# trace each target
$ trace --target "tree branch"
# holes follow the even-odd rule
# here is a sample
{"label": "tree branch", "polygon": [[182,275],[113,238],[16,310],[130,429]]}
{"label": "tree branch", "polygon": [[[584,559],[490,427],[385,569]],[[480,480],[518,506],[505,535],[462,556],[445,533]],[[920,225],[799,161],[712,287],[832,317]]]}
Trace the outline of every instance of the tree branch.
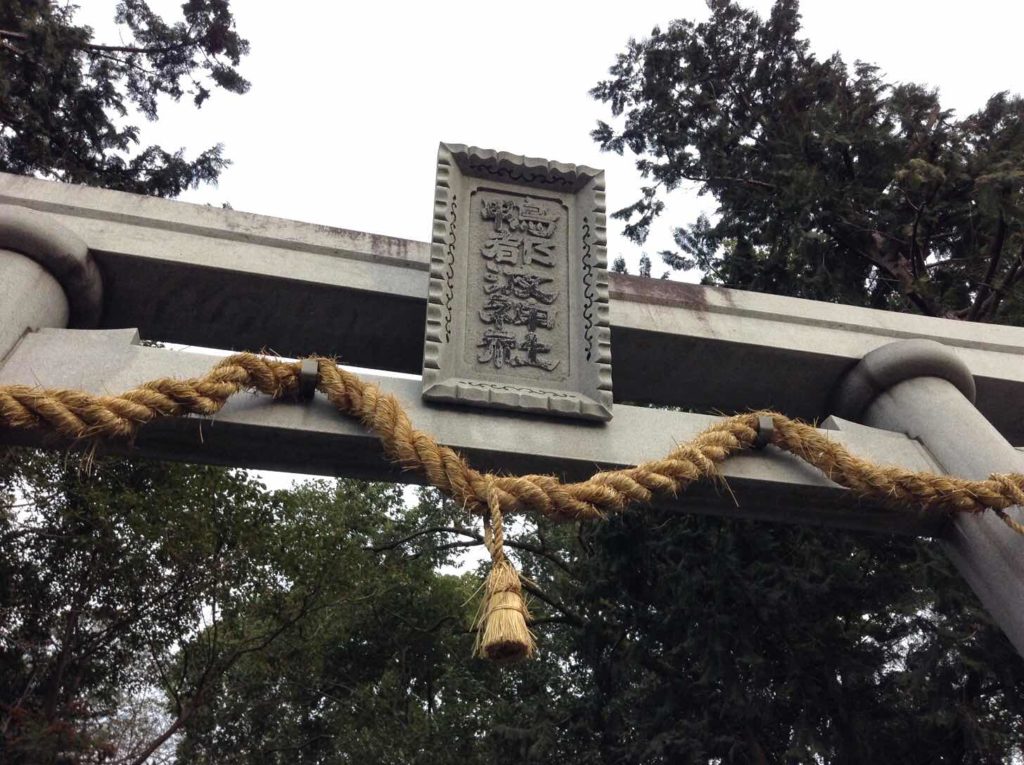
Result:
{"label": "tree branch", "polygon": [[245,655],[261,650],[266,647],[278,637],[297,623],[309,613],[312,594],[304,598],[296,614],[283,622],[276,628],[258,638],[243,643],[244,647],[237,648],[229,654],[226,660],[219,662],[212,660],[204,670],[191,700],[183,706],[175,720],[159,735],[148,744],[132,761],[132,765],[141,765],[169,739],[183,727],[202,706],[213,679],[225,673]]}
{"label": "tree branch", "polygon": [[712,176],[706,177],[690,176],[680,172],[679,174],[681,178],[694,182],[706,183],[718,182],[738,184],[752,186],[769,190],[777,190],[777,185],[767,182],[730,176]]}
{"label": "tree branch", "polygon": [[[79,49],[100,53],[121,53],[151,55],[174,52],[188,47],[196,42],[193,38],[188,37],[184,40],[172,45],[141,47],[137,46],[111,45],[88,43],[82,45]],[[15,39],[25,41],[29,41],[29,34],[8,30],[0,30],[0,39]]]}
{"label": "tree branch", "polygon": [[546,617],[531,619],[529,623],[530,628],[532,628],[549,624],[563,624],[576,627],[580,626],[574,621],[567,617],[561,616],[549,616],[551,617]]}
{"label": "tree branch", "polygon": [[395,540],[391,540],[382,544],[370,546],[363,548],[371,552],[377,553],[382,552],[396,548],[416,538],[430,534],[441,533],[447,533],[458,534],[477,538],[478,536],[467,530],[458,527],[450,526],[430,526],[413,532],[406,536]]}
{"label": "tree branch", "polygon": [[[434,549],[439,550],[483,544],[483,538],[481,534],[462,528],[450,526],[431,526],[414,532],[404,537],[381,544],[364,548],[373,552],[381,552],[395,548],[418,537],[433,533],[449,533],[461,535],[473,540],[473,543],[455,542],[439,546]],[[576,574],[562,559],[546,548],[506,538],[504,544],[508,547],[530,553],[546,559],[560,568],[571,577],[577,578]]]}
{"label": "tree branch", "polygon": [[877,268],[885,272],[900,285],[900,293],[917,308],[925,316],[935,316],[939,314],[923,296],[914,289],[909,274],[899,272],[882,259],[874,257],[870,254],[858,249],[852,250],[867,260]]}
{"label": "tree branch", "polygon": [[[862,257],[887,274],[899,284],[901,294],[915,306],[925,316],[936,316],[940,313],[926,298],[917,291],[912,274],[906,268],[907,259],[901,256],[902,266],[897,268],[880,254],[874,254],[866,252],[854,243],[848,241],[830,227],[826,227],[830,236],[842,247]],[[877,249],[879,239],[891,238],[882,232],[872,229],[865,229],[841,217],[837,217],[838,222],[847,227],[864,232],[868,232],[874,240]]]}
{"label": "tree branch", "polygon": [[[924,260],[919,253],[917,243],[918,231],[924,208],[924,203],[916,208],[916,213],[912,228],[910,242],[910,258],[913,276],[916,280],[920,276],[920,271],[925,269]],[[919,262],[921,268],[919,271]]]}
{"label": "tree branch", "polygon": [[996,232],[990,248],[988,268],[981,283],[973,305],[968,315],[968,320],[977,321],[992,289],[992,284],[998,269],[1002,256],[1007,227],[1004,215],[1000,211]]}
{"label": "tree branch", "polygon": [[581,616],[562,604],[556,601],[545,593],[541,589],[531,582],[524,578],[521,578],[521,583],[524,590],[525,590],[563,615],[571,625],[578,627],[583,627],[586,622]]}
{"label": "tree branch", "polygon": [[1024,266],[1024,243],[1022,243],[1021,248],[1015,261],[1008,271],[999,288],[995,289],[989,298],[983,312],[986,315],[990,317],[994,316],[1002,299],[1006,296],[1007,291],[1019,280],[1024,273],[1021,266]]}

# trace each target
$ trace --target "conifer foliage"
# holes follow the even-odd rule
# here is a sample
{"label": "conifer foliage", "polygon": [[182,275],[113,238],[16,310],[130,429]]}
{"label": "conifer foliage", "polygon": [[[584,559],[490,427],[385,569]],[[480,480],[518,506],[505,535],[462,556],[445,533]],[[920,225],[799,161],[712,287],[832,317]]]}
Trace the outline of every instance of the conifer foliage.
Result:
{"label": "conifer foliage", "polygon": [[75,24],[75,5],[31,0],[6,0],[0,6],[0,170],[157,196],[176,196],[189,187],[215,180],[227,163],[220,145],[212,146],[190,160],[183,150],[151,145],[140,148],[140,128],[133,123],[138,115],[156,120],[161,98],[179,99],[188,95],[197,107],[202,105],[216,88],[243,94],[250,85],[236,69],[249,44],[236,32],[228,0],[189,0],[182,5],[183,20],[168,24],[142,0],[119,0],[115,15],[124,40],[112,45],[93,40],[93,29]]}
{"label": "conifer foliage", "polygon": [[592,94],[610,107],[614,120],[600,123],[592,135],[604,150],[635,154],[637,167],[650,182],[637,202],[616,213],[636,241],[644,241],[652,222],[664,209],[664,195],[683,185],[695,186],[718,202],[715,220],[703,218],[675,230],[676,249],[661,254],[671,268],[699,269],[708,283],[780,294],[981,321],[1020,321],[1024,279],[1024,99],[998,92],[977,112],[962,118],[941,104],[938,91],[918,84],[889,82],[877,67],[861,61],[849,66],[839,55],[818,59],[801,34],[798,0],[778,0],[766,19],[730,0],[710,0],[711,18],[699,23],[681,19],[628,46]]}

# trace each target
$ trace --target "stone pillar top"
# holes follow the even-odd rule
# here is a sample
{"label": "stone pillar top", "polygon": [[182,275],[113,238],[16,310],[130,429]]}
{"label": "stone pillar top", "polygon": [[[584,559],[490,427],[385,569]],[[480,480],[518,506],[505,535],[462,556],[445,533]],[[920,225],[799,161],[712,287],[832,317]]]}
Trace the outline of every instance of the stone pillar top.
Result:
{"label": "stone pillar top", "polygon": [[975,381],[970,369],[949,347],[933,340],[923,339],[913,339],[892,342],[869,352],[843,377],[833,396],[832,412],[842,418],[858,422],[871,403],[883,392],[906,380],[921,377],[936,377],[950,382],[973,404],[976,397]]}
{"label": "stone pillar top", "polygon": [[76,328],[90,328],[98,325],[102,309],[102,283],[99,270],[85,243],[79,236],[47,214],[14,205],[0,205],[0,248],[21,254],[36,262],[50,273],[62,287],[66,295],[70,310],[69,325]]}

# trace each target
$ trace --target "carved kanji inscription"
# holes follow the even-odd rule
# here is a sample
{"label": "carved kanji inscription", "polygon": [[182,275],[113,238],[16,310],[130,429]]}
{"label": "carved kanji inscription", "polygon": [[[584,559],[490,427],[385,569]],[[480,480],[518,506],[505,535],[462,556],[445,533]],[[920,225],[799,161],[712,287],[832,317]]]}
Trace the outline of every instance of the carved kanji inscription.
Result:
{"label": "carved kanji inscription", "polygon": [[565,286],[568,278],[567,209],[559,200],[495,191],[483,186],[472,195],[471,207],[468,299],[470,308],[479,318],[476,362],[504,371],[506,376],[522,378],[527,369],[536,370],[536,379],[564,379],[569,373],[569,343],[567,319],[564,315]]}
{"label": "carved kanji inscription", "polygon": [[611,375],[604,243],[603,174],[596,170],[442,143],[439,156],[424,365],[424,397],[433,400],[603,420],[611,417]]}

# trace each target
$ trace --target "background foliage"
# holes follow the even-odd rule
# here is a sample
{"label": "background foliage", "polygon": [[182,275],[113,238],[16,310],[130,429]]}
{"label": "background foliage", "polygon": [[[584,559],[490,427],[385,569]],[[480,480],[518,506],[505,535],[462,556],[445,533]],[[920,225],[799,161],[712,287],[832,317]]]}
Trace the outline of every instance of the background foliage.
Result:
{"label": "background foliage", "polygon": [[0,171],[26,174],[144,194],[174,196],[201,183],[215,181],[227,163],[220,144],[203,151],[194,159],[186,158],[184,150],[150,146],[138,150],[141,129],[130,122],[138,115],[156,120],[161,97],[178,100],[187,94],[199,108],[217,88],[243,94],[250,85],[236,70],[249,45],[235,30],[228,0],[189,0],[182,5],[183,20],[169,25],[142,0],[118,0],[115,16],[128,42],[110,46],[93,40],[91,28],[74,24],[75,5],[34,0],[5,0],[0,10]]}
{"label": "background foliage", "polygon": [[798,1],[779,0],[765,20],[734,2],[710,0],[711,18],[701,23],[680,20],[627,47],[592,95],[609,106],[615,120],[600,123],[592,135],[605,150],[636,154],[638,168],[650,182],[639,201],[616,213],[633,239],[642,242],[653,219],[664,209],[664,195],[685,184],[713,197],[718,206],[714,220],[703,217],[675,230],[676,250],[661,252],[662,260],[673,269],[699,269],[705,283],[939,316],[1012,323],[1019,322],[1024,259],[1024,102],[1019,96],[997,92],[977,113],[961,118],[942,106],[937,91],[916,84],[886,82],[876,66],[861,61],[849,66],[837,54],[819,61],[801,35]]}

